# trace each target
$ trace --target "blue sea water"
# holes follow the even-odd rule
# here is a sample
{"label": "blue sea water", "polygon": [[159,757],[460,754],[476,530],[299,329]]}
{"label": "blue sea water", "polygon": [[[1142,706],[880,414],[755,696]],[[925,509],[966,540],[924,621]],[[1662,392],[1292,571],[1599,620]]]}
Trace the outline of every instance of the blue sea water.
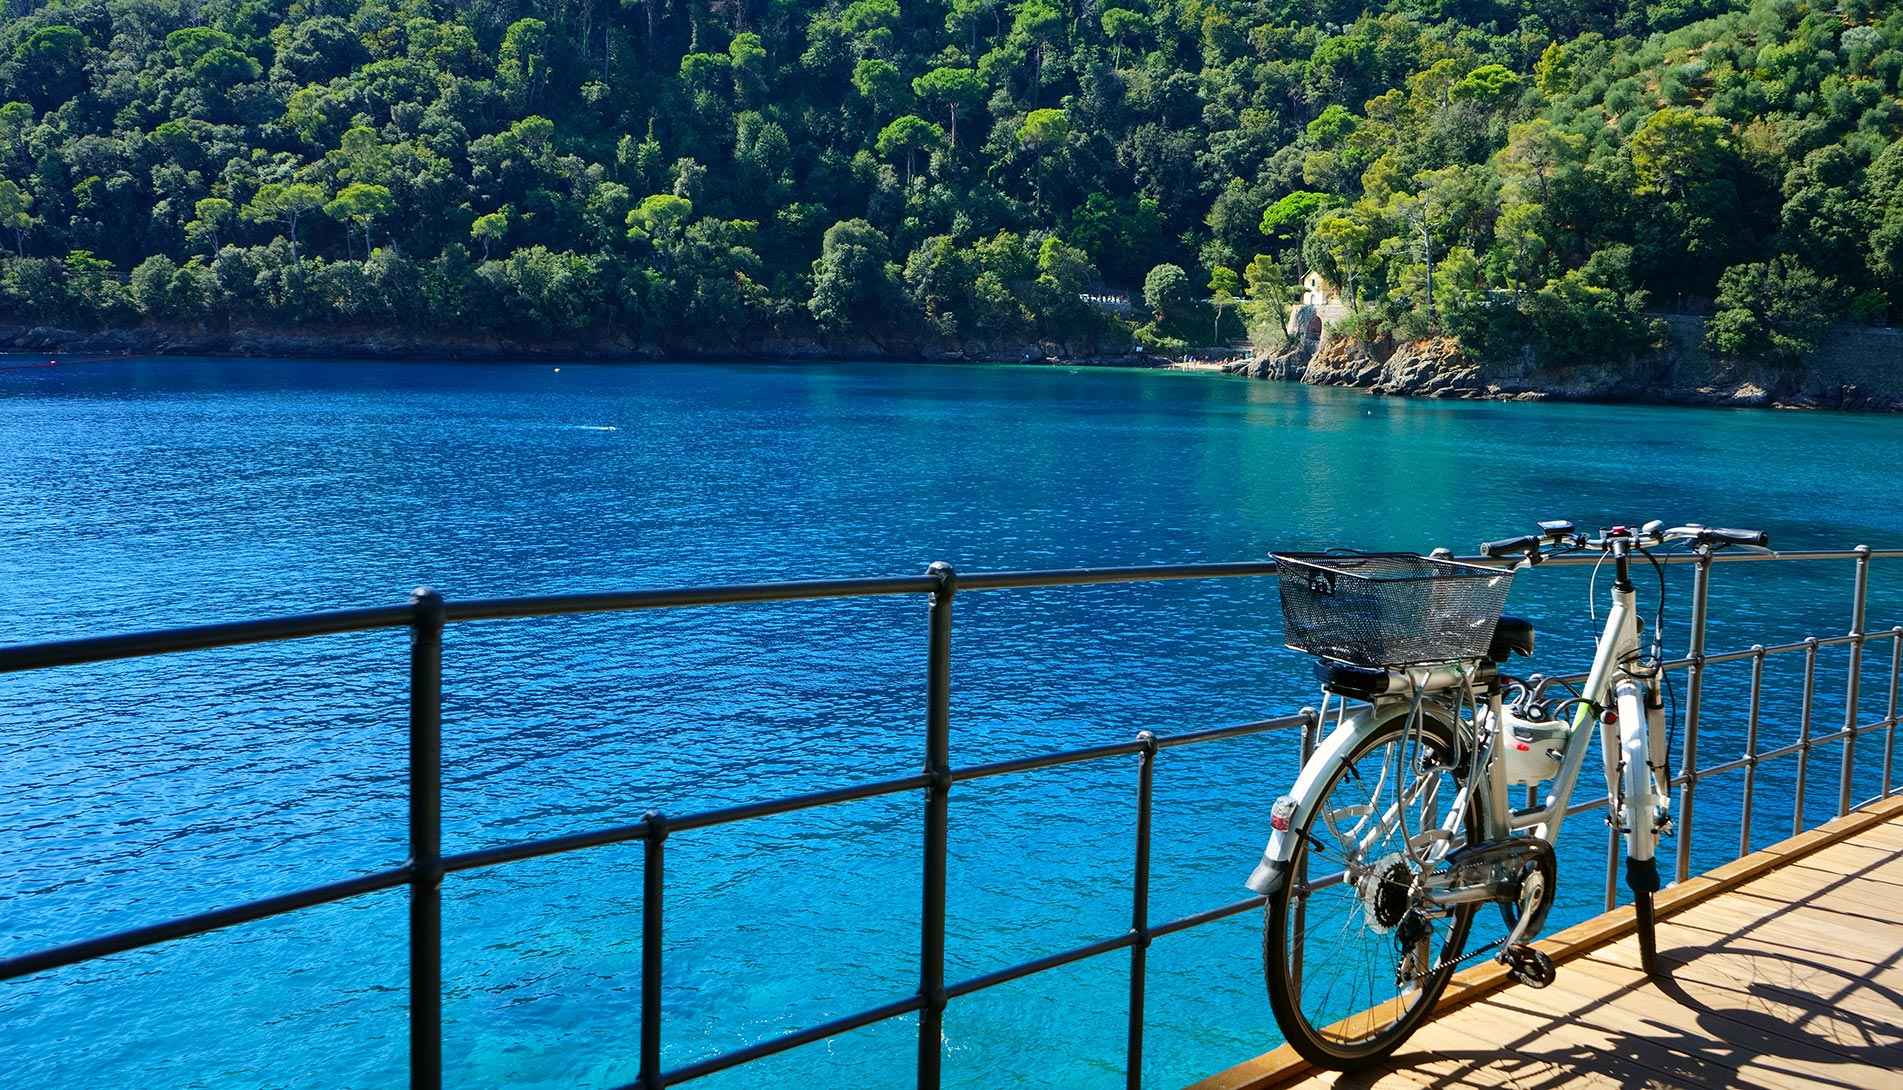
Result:
{"label": "blue sea water", "polygon": [[[971,571],[1258,559],[1273,548],[1468,549],[1552,516],[1592,526],[1657,518],[1769,529],[1780,548],[1903,547],[1903,432],[1892,417],[1576,405],[1415,402],[1205,375],[1057,368],[858,365],[625,365],[128,360],[0,370],[0,644],[398,602],[418,584],[458,598],[920,572],[934,559]],[[0,677],[0,957],[399,865],[405,844],[406,638],[393,631]],[[926,611],[910,597],[457,625],[445,637],[445,847],[459,851],[913,773],[922,761]],[[0,1052],[17,1087],[384,1087],[406,1083],[405,899],[398,890],[0,984]],[[663,1046],[669,1069],[908,996],[917,987],[921,802],[908,794],[676,836],[669,841]],[[1242,722],[1315,702],[1305,659],[1283,648],[1275,587],[1241,580],[960,595],[955,608],[952,759],[956,766]],[[642,849],[636,843],[453,876],[445,883],[445,1058],[450,1086],[611,1087],[637,1076]],[[952,793],[948,981],[1121,934],[1129,926],[1136,765],[1119,759],[958,786]],[[1129,957],[1118,952],[953,1001],[944,1020],[947,1086],[1122,1087]],[[1264,808],[1295,775],[1295,739],[1277,735],[1166,752],[1157,763],[1152,923],[1233,902],[1266,834]],[[1258,918],[1247,914],[1158,940],[1149,952],[1145,1084],[1184,1085],[1280,1043],[1260,985]],[[1840,563],[1716,568],[1711,645],[1719,651],[1847,630],[1852,569]],[[904,1017],[696,1084],[912,1086],[917,1022]],[[1579,670],[1591,633],[1585,571],[1543,569],[1520,576],[1512,607],[1540,624],[1539,670]],[[1604,829],[1590,815],[1569,826],[1557,927],[1598,910],[1604,882]],[[1702,751],[1710,759],[1742,749],[1744,668],[1714,669]],[[1710,866],[1737,851],[1736,778],[1703,787],[1694,861]],[[1795,737],[1801,656],[1769,664],[1766,742]],[[1793,819],[1788,767],[1761,779],[1755,845],[1787,832]],[[1903,561],[1874,565],[1870,628],[1903,623]],[[1822,655],[1815,730],[1842,724],[1842,652]],[[1872,653],[1861,706],[1867,719],[1884,715],[1889,655]],[[1683,651],[1688,580],[1669,580],[1668,650]],[[1811,819],[1835,807],[1835,749],[1807,799]],[[1856,797],[1876,791],[1881,739],[1860,746]]]}

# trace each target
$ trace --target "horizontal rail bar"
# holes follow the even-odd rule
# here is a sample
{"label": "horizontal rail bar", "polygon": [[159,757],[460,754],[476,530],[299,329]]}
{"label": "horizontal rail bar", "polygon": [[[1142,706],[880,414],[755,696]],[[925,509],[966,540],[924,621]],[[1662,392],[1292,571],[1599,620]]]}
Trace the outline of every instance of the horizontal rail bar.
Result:
{"label": "horizontal rail bar", "polygon": [[1143,743],[1131,741],[1081,749],[1012,759],[955,769],[950,772],[951,782],[956,783],[989,778],[1012,773],[1034,771],[1112,757],[1137,754],[1143,750]]}
{"label": "horizontal rail bar", "polygon": [[[719,809],[667,820],[669,835],[682,831],[713,827],[761,817],[774,816],[834,804],[916,790],[929,785],[929,776],[918,774],[910,776]],[[589,848],[644,839],[652,835],[646,820],[633,824],[482,849],[444,857],[446,872],[462,871]]]}
{"label": "horizontal rail bar", "polygon": [[1073,569],[970,574],[959,574],[958,591],[979,590],[1052,588],[1063,586],[1096,585],[1265,576],[1276,574],[1276,562],[1269,560],[1240,562]]}
{"label": "horizontal rail bar", "polygon": [[749,584],[457,601],[448,603],[448,619],[453,622],[546,617],[673,608],[921,594],[930,593],[937,585],[936,580],[923,576],[856,579],[802,580]]}
{"label": "horizontal rail bar", "polygon": [[[803,1030],[781,1036],[665,1073],[659,1081],[661,1085],[670,1085],[709,1075],[810,1043],[920,1010],[923,1005],[922,997],[915,996],[877,1007]],[[638,1081],[624,1086],[619,1090],[643,1090],[645,1083]]]}
{"label": "horizontal rail bar", "polygon": [[0,960],[0,980],[11,979],[135,949],[401,886],[412,880],[411,868],[405,866],[307,889],[55,947],[27,955]]}
{"label": "horizontal rail bar", "polygon": [[1297,729],[1306,726],[1315,717],[1311,709],[1296,714],[1223,727],[1213,728],[1171,736],[1160,736],[1155,739],[1159,749],[1175,748],[1207,742],[1247,736],[1278,730]]}
{"label": "horizontal rail bar", "polygon": [[44,642],[0,647],[0,673],[99,662],[389,628],[408,628],[416,616],[413,606],[406,605],[330,611],[288,617],[203,625],[135,633]]}
{"label": "horizontal rail bar", "polygon": [[[1724,550],[1715,551],[1710,558],[1713,563],[1854,560],[1866,555],[1872,558],[1903,559],[1903,550],[1871,550],[1866,554],[1854,550],[1816,550],[1773,552],[1731,552]],[[1541,565],[1576,566],[1591,566],[1602,562],[1604,555],[1597,552],[1584,551],[1549,556],[1542,560]],[[1653,555],[1653,559],[1664,565],[1684,565],[1699,563],[1699,555],[1689,552],[1669,552]],[[1463,556],[1453,558],[1466,563],[1503,567],[1516,562],[1517,558],[1506,560],[1492,558]]]}
{"label": "horizontal rail bar", "polygon": [[441,862],[445,873],[452,873],[552,855],[587,848],[647,839],[652,834],[648,822],[644,821],[598,830],[499,846],[443,856]]}
{"label": "horizontal rail bar", "polygon": [[861,785],[848,786],[781,799],[739,805],[668,820],[670,832],[679,832],[728,824],[753,818],[780,815],[831,804],[854,801],[922,789],[930,784],[931,778],[923,773]]}
{"label": "horizontal rail bar", "polygon": [[1151,932],[1152,937],[1165,936],[1228,917],[1264,905],[1267,900],[1266,896],[1258,895],[1237,902],[1185,916],[1161,925],[1152,927]]}
{"label": "horizontal rail bar", "polygon": [[[310,613],[286,617],[0,647],[0,673],[395,627],[408,627],[414,611],[407,605]],[[669,608],[932,593],[938,581],[928,576],[811,580],[447,602],[446,619],[450,622],[542,617]],[[1274,561],[960,574],[959,590],[1013,589],[1266,576],[1275,573]],[[1713,562],[1805,561],[1903,558],[1903,550],[1713,554]],[[1549,557],[1544,563],[1566,566],[1599,563],[1597,553]],[[1663,564],[1691,564],[1699,559],[1694,554],[1669,554],[1656,558]],[[1502,567],[1508,562],[1485,557],[1458,557],[1464,562]],[[1824,642],[1847,642],[1854,637],[1836,637]]]}
{"label": "horizontal rail bar", "polygon": [[1122,935],[1029,961],[974,978],[946,988],[947,1000],[956,998],[1105,953],[1128,948],[1137,942],[1139,937],[1134,931]]}

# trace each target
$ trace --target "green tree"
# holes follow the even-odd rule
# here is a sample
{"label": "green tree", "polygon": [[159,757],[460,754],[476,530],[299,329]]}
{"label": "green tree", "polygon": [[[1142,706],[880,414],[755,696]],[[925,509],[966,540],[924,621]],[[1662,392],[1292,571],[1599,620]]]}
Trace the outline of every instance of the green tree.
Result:
{"label": "green tree", "polygon": [[929,150],[942,144],[945,138],[944,130],[935,124],[913,115],[905,115],[895,120],[881,131],[874,144],[879,154],[887,157],[902,156],[905,163],[907,181],[912,179],[915,155],[922,150]]}
{"label": "green tree", "polygon": [[821,328],[835,333],[875,321],[880,305],[888,298],[896,277],[888,265],[889,242],[886,236],[862,218],[837,222],[824,233],[820,257],[813,265],[813,292],[807,306]]}
{"label": "green tree", "polygon": [[371,236],[371,228],[374,223],[389,216],[394,210],[395,204],[389,189],[381,185],[354,182],[338,192],[334,199],[324,205],[324,213],[344,225],[360,228],[364,235],[367,260],[374,248]]}
{"label": "green tree", "polygon": [[298,252],[298,227],[303,216],[324,206],[328,197],[322,187],[311,183],[268,183],[259,188],[252,201],[244,207],[242,214],[246,222],[260,223],[277,222],[284,226],[290,242],[291,263],[294,270],[300,267]]}
{"label": "green tree", "polygon": [[33,198],[12,180],[0,179],[0,229],[10,230],[14,236],[17,256],[24,261],[24,234],[33,222],[30,212]]}
{"label": "green tree", "polygon": [[1291,294],[1282,269],[1266,254],[1256,254],[1242,272],[1247,299],[1243,309],[1248,319],[1250,338],[1258,342],[1270,340],[1276,334],[1285,344],[1294,340],[1289,328],[1289,318]]}
{"label": "green tree", "polygon": [[1338,199],[1328,194],[1298,190],[1277,200],[1264,211],[1260,224],[1260,232],[1273,238],[1294,238],[1298,255],[1305,243],[1310,223],[1319,212],[1338,203]]}
{"label": "green tree", "polygon": [[1762,360],[1795,366],[1813,350],[1834,309],[1836,285],[1784,254],[1767,263],[1748,263],[1728,268],[1720,278],[1714,317],[1708,322],[1705,346],[1725,356]]}
{"label": "green tree", "polygon": [[1125,48],[1140,48],[1153,32],[1153,25],[1147,16],[1127,9],[1114,7],[1105,9],[1100,16],[1100,28],[1113,45],[1113,64],[1120,69],[1123,64],[1123,53]]}
{"label": "green tree", "polygon": [[525,18],[510,25],[506,31],[496,58],[496,81],[511,105],[518,109],[527,108],[539,100],[540,93],[549,76],[547,55],[552,41],[548,24],[539,19]]}
{"label": "green tree", "polygon": [[40,26],[25,36],[14,49],[13,58],[18,70],[18,86],[31,90],[34,104],[44,109],[52,109],[78,95],[86,87],[86,37],[78,28],[64,25]]}
{"label": "green tree", "polygon": [[1069,134],[1070,128],[1068,116],[1064,110],[1047,108],[1031,111],[1017,130],[1016,136],[1021,146],[1031,150],[1041,150],[1062,144]]}
{"label": "green tree", "polygon": [[1700,115],[1688,108],[1668,107],[1651,115],[1632,136],[1630,151],[1634,173],[1639,184],[1671,198],[1683,195],[1691,184],[1718,172],[1729,149],[1728,127],[1718,118]]}
{"label": "green tree", "polygon": [[1211,345],[1221,344],[1221,321],[1226,308],[1235,304],[1237,300],[1237,294],[1242,288],[1240,277],[1233,269],[1218,265],[1214,270],[1209,285],[1212,294],[1210,300],[1215,313]]}
{"label": "green tree", "polygon": [[510,218],[508,208],[478,216],[473,222],[471,228],[471,236],[481,241],[483,245],[483,258],[486,262],[491,259],[491,244],[505,238],[510,228]]}
{"label": "green tree", "polygon": [[1178,265],[1166,263],[1153,267],[1145,278],[1144,289],[1145,302],[1159,324],[1181,315],[1191,303],[1191,282],[1185,271]]}
{"label": "green tree", "polygon": [[913,81],[912,88],[915,94],[932,106],[945,111],[948,120],[950,144],[956,145],[958,115],[962,111],[969,115],[977,109],[982,100],[984,88],[975,71],[966,68],[940,67],[930,70]]}
{"label": "green tree", "polygon": [[751,31],[735,35],[729,46],[729,55],[737,92],[743,102],[753,103],[766,91],[769,73],[768,54],[760,35]]}
{"label": "green tree", "polygon": [[889,61],[878,58],[868,58],[858,62],[854,69],[852,80],[853,86],[871,107],[874,117],[890,116],[902,106],[907,84],[897,66]]}
{"label": "green tree", "polygon": [[658,252],[665,253],[683,232],[695,209],[692,202],[682,197],[671,194],[655,194],[647,197],[627,214],[628,237],[633,240],[649,242]]}
{"label": "green tree", "polygon": [[237,220],[237,210],[231,201],[220,197],[207,197],[197,201],[194,206],[195,219],[187,226],[187,236],[194,241],[204,241],[208,243],[208,251],[215,255],[220,249],[220,234],[230,228]]}

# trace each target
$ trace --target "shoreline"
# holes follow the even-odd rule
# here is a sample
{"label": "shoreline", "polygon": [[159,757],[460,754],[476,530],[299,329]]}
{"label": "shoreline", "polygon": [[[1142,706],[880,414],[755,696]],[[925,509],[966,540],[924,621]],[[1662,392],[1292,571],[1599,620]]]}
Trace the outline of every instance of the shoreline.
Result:
{"label": "shoreline", "polygon": [[1713,359],[1699,347],[1704,320],[1688,316],[1665,316],[1673,336],[1647,357],[1590,366],[1546,368],[1530,357],[1515,361],[1474,361],[1447,337],[1371,344],[1336,338],[1299,342],[1274,352],[1225,360],[1175,359],[1142,351],[1082,352],[1060,344],[970,345],[961,350],[858,340],[837,343],[785,340],[723,351],[672,351],[625,343],[526,344],[497,338],[462,340],[340,330],[207,332],[146,328],[86,332],[48,327],[0,327],[0,356],[48,359],[45,363],[0,364],[0,371],[160,357],[331,359],[402,362],[653,363],[657,362],[990,364],[1168,370],[1363,390],[1367,395],[1448,400],[1534,401],[1895,413],[1903,410],[1903,337],[1894,329],[1843,328],[1802,370]]}

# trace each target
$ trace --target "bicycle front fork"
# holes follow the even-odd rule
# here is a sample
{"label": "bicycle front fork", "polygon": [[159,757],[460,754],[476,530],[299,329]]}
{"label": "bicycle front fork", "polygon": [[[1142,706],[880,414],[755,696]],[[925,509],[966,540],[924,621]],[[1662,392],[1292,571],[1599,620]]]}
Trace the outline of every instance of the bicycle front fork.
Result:
{"label": "bicycle front fork", "polygon": [[1627,677],[1614,684],[1616,718],[1620,742],[1622,815],[1627,846],[1626,881],[1633,894],[1640,941],[1642,966],[1648,976],[1656,974],[1656,946],[1653,895],[1662,887],[1655,853],[1660,835],[1669,831],[1669,778],[1664,769],[1666,760],[1662,701],[1654,688]]}

